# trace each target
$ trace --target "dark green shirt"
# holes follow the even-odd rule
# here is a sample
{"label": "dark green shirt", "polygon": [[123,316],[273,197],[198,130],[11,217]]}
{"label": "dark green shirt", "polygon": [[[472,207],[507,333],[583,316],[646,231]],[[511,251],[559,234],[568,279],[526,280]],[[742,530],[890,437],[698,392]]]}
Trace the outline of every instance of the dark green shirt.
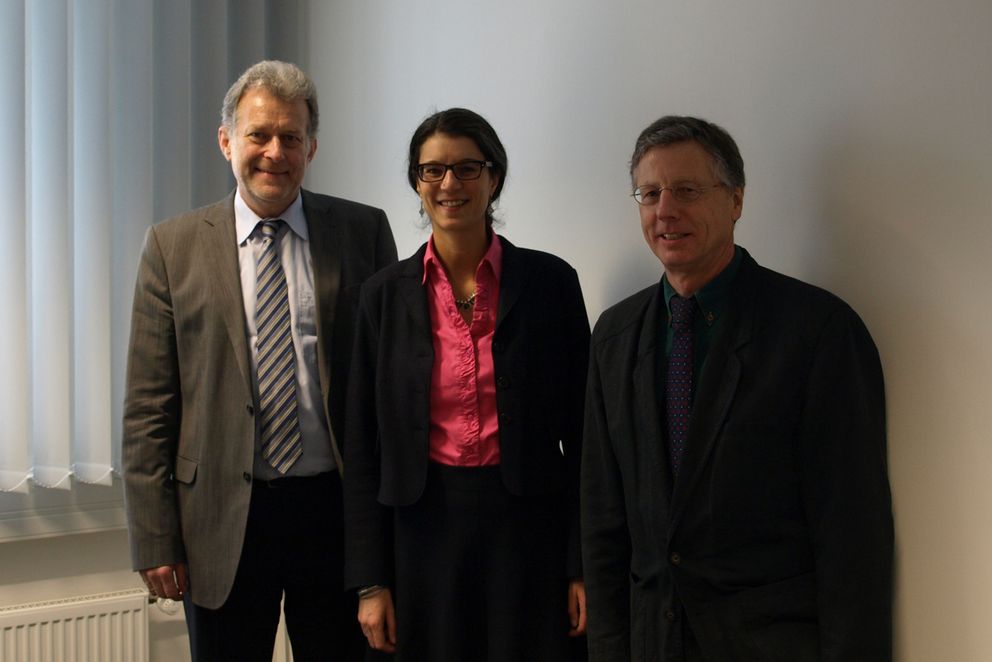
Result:
{"label": "dark green shirt", "polygon": [[[731,261],[716,277],[693,295],[698,306],[694,322],[693,371],[694,384],[697,384],[711,341],[722,319],[722,314],[726,309],[730,288],[735,278],[742,260],[742,250],[735,245],[734,255]],[[662,276],[662,287],[667,317],[665,328],[665,354],[667,371],[667,360],[671,352],[672,338],[668,330],[671,325],[671,315],[670,304],[671,298],[677,294],[668,281],[666,276]],[[660,378],[664,381],[664,370]]]}

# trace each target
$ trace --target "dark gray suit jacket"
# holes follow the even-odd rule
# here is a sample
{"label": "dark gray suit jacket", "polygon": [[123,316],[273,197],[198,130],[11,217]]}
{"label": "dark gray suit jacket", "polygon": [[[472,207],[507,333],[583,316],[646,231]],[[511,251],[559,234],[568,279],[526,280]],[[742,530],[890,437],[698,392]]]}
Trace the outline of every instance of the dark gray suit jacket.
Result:
{"label": "dark gray suit jacket", "polygon": [[589,610],[588,630],[591,662],[671,660],[683,610],[707,660],[743,662],[883,662],[891,659],[891,610],[893,531],[886,457],[883,380],[877,351],[862,321],[844,302],[822,290],[762,268],[745,252],[723,319],[711,343],[695,395],[684,464],[673,486],[666,451],[659,369],[663,362],[666,315],[657,284],[604,311],[594,331],[590,360],[582,476],[583,557]]}
{"label": "dark gray suit jacket", "polygon": [[[190,572],[190,596],[200,606],[217,609],[224,603],[233,583],[243,541],[251,489],[255,429],[251,366],[240,282],[232,194],[223,200],[149,228],[145,239],[134,297],[123,430],[123,470],[133,567],[139,569],[187,561]],[[385,214],[380,210],[349,201],[303,191],[303,206],[308,225],[317,307],[318,361],[323,400],[338,466],[343,467],[337,440],[342,440],[345,395],[357,297],[361,283],[380,268],[396,261],[396,250]]]}
{"label": "dark gray suit jacket", "polygon": [[[348,587],[390,583],[393,577],[391,507],[413,504],[422,496],[427,477],[429,444],[430,384],[434,355],[427,297],[422,281],[425,244],[415,255],[372,277],[362,289],[349,401],[346,453],[345,500],[346,542],[345,582]],[[563,560],[563,571],[573,578],[581,574],[578,541],[578,487],[583,402],[588,350],[589,325],[576,272],[567,263],[547,253],[519,248],[502,238],[503,259],[498,312],[492,347],[496,379],[501,474],[507,490],[513,495],[563,494],[568,510],[562,513],[570,531],[569,556]]]}

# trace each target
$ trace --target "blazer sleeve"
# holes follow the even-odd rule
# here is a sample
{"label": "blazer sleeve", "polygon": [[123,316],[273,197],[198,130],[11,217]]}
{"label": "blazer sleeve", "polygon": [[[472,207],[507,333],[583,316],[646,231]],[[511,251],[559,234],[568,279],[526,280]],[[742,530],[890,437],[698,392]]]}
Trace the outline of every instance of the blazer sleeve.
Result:
{"label": "blazer sleeve", "polygon": [[845,305],[831,315],[821,333],[812,364],[802,418],[800,448],[802,454],[804,497],[815,556],[820,652],[819,660],[830,662],[859,660],[886,661],[892,657],[892,594],[893,528],[890,492],[887,475],[885,405],[882,372],[877,350],[860,318]]}
{"label": "blazer sleeve", "polygon": [[604,374],[611,366],[601,366],[594,333],[586,391],[584,441],[581,472],[582,556],[588,611],[588,649],[590,662],[627,662],[631,659],[630,638],[630,586],[629,575],[631,547],[620,467],[614,452],[603,394],[610,384],[604,384]]}
{"label": "blazer sleeve", "polygon": [[349,381],[345,453],[345,463],[348,468],[343,475],[345,542],[345,560],[344,579],[346,588],[391,584],[393,579],[391,510],[378,501],[381,480],[378,423],[376,413],[379,327],[368,287],[362,286]]}
{"label": "blazer sleeve", "polygon": [[168,276],[156,228],[147,231],[139,265],[133,305],[123,420],[122,451],[123,478],[133,568],[137,570],[185,561],[173,475],[182,409],[175,325]]}

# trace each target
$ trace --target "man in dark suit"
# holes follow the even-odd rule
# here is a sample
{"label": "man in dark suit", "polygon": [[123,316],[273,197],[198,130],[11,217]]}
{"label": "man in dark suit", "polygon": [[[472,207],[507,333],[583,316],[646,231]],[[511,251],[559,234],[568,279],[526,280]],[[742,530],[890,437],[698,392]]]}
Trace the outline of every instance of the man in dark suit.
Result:
{"label": "man in dark suit", "polygon": [[866,328],[854,311],[832,294],[761,267],[733,239],[734,224],[741,215],[744,189],[743,163],[734,140],[722,128],[693,117],[664,117],[641,132],[630,167],[645,240],[665,268],[661,281],[606,310],[595,327],[591,349],[581,487],[584,574],[587,588],[590,661],[843,662],[890,660],[893,530],[887,473],[883,382],[878,354]]}
{"label": "man in dark suit", "polygon": [[397,258],[385,213],[367,206],[302,190],[300,184],[317,147],[318,109],[314,83],[294,65],[266,60],[250,67],[226,93],[218,142],[234,173],[238,188],[223,200],[149,228],[140,262],[133,309],[123,440],[124,481],[133,562],[153,596],[184,600],[194,660],[271,660],[282,597],[295,660],[360,659],[361,634],[355,622],[355,601],[342,591],[341,434],[357,292],[364,279]]}

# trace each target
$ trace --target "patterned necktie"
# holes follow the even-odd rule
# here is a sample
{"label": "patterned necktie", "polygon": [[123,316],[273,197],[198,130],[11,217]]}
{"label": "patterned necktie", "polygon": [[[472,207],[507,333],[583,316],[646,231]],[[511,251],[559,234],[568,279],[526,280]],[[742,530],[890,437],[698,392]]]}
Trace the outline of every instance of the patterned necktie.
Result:
{"label": "patterned necktie", "polygon": [[295,362],[287,284],[275,239],[282,223],[281,219],[262,221],[261,228],[263,247],[257,263],[256,278],[257,371],[261,421],[262,455],[281,475],[287,472],[303,453],[297,410]]}
{"label": "patterned necktie", "polygon": [[675,294],[670,301],[672,343],[667,372],[665,389],[666,403],[666,416],[670,459],[673,478],[677,478],[684,453],[692,401],[693,383],[693,322],[696,309],[696,303],[694,298],[685,299]]}

